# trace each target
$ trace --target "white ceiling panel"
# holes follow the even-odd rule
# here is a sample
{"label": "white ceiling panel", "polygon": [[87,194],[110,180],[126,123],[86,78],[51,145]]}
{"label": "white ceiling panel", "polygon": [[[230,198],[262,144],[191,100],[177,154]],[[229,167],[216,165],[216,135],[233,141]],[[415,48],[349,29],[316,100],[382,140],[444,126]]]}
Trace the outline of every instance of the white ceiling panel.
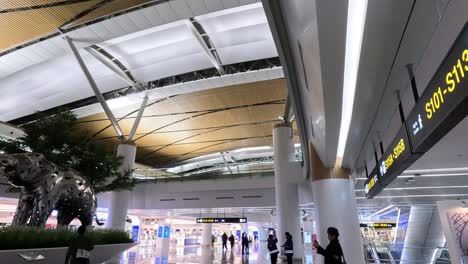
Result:
{"label": "white ceiling panel", "polygon": [[207,8],[206,4],[202,1],[203,2],[196,1],[186,0],[187,5],[190,7],[195,17],[196,16],[202,15],[208,13],[209,13],[209,10]]}
{"label": "white ceiling panel", "polygon": [[221,10],[223,10],[223,6],[221,2],[221,0],[204,0],[207,7],[210,13],[211,12],[215,12]]}
{"label": "white ceiling panel", "polygon": [[223,64],[231,64],[246,61],[259,60],[257,59],[269,58],[278,56],[277,51],[274,45],[271,41],[267,40],[253,43],[247,43],[245,44],[222,48],[217,50]]}
{"label": "white ceiling panel", "polygon": [[168,2],[157,5],[156,7],[160,15],[166,23],[170,23],[176,21],[178,17],[169,2]]}
{"label": "white ceiling panel", "polygon": [[173,0],[175,1],[170,1],[169,3],[177,15],[178,18],[183,17],[191,17],[195,16],[191,9],[186,2],[187,1],[181,0]]}
{"label": "white ceiling panel", "polygon": [[238,6],[240,4],[239,0],[221,0],[224,8],[226,9],[228,8],[232,8]]}
{"label": "white ceiling panel", "polygon": [[129,18],[138,29],[139,30],[143,30],[149,27],[150,25],[150,23],[148,19],[141,13],[143,12],[130,12],[128,15]]}
{"label": "white ceiling panel", "polygon": [[[86,64],[102,93],[129,86],[122,79],[83,49],[91,44],[97,44],[113,55],[128,68],[138,81],[145,82],[213,67],[212,63],[202,47],[182,18],[206,11],[221,2],[217,1],[201,1],[195,0],[189,4],[186,0],[177,0],[136,11],[132,13],[115,17],[74,31],[68,34],[74,40]],[[7,121],[27,115],[39,110],[43,110],[80,100],[94,95],[75,59],[70,53],[69,48],[60,35],[0,57],[0,120]],[[261,5],[255,4],[251,6],[224,10],[210,16],[204,16],[203,22],[212,32],[213,41],[219,44],[218,52],[224,64],[229,64],[277,56],[276,51]],[[249,72],[223,76],[214,80],[205,80],[173,86],[173,90],[169,89],[155,91],[155,96],[164,96],[256,81],[259,75],[262,80],[278,77],[277,69],[269,69],[257,75]],[[116,108],[134,101],[122,98],[110,101]],[[93,114],[94,110],[83,109],[82,113]],[[152,24],[162,21],[171,23],[156,26]],[[219,27],[210,25],[210,23],[225,23]],[[233,1],[227,5],[239,5],[240,1]],[[101,107],[93,106],[96,111],[102,111]],[[237,18],[239,27],[234,27]],[[25,100],[32,103],[24,104]],[[266,73],[272,71],[271,76]]]}
{"label": "white ceiling panel", "polygon": [[242,6],[218,12],[196,17],[196,19],[203,27],[209,36],[218,52],[220,59],[223,64],[230,64],[239,62],[273,57],[277,57],[277,52],[266,18],[262,5],[259,3],[246,6]]}

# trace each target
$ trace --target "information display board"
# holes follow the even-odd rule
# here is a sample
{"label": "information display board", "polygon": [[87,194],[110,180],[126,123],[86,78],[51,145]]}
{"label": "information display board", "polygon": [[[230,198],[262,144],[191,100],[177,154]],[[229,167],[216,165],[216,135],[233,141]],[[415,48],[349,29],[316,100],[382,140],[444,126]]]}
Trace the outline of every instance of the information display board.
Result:
{"label": "information display board", "polygon": [[247,223],[247,218],[197,218],[196,221],[198,223]]}
{"label": "information display board", "polygon": [[396,227],[396,224],[394,223],[362,223],[361,222],[360,227],[365,227],[382,228],[392,228]]}
{"label": "information display board", "polygon": [[371,172],[371,173],[366,181],[364,186],[365,194],[368,199],[372,198],[381,191],[380,182],[380,177],[378,167],[377,165]]}
{"label": "information display board", "polygon": [[407,119],[411,143],[415,152],[426,152],[462,120],[467,116],[468,112],[468,28],[465,24],[465,27],[462,31],[426,88],[420,99],[411,112]]}
{"label": "information display board", "polygon": [[413,153],[410,144],[405,124],[404,123],[386,150],[369,176],[364,186],[366,198],[371,199],[380,192],[415,161],[422,155],[419,153]]}

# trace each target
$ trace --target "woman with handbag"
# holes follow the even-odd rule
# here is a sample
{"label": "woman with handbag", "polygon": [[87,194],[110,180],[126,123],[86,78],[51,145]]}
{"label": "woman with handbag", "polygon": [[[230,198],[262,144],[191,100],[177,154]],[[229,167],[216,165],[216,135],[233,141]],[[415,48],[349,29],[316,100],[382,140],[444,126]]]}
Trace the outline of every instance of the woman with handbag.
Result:
{"label": "woman with handbag", "polygon": [[338,239],[339,235],[338,229],[337,229],[333,227],[329,227],[327,231],[329,241],[331,242],[329,244],[324,250],[315,239],[313,242],[313,246],[317,249],[317,253],[324,256],[325,258],[325,264],[344,264],[346,263],[341,246]]}

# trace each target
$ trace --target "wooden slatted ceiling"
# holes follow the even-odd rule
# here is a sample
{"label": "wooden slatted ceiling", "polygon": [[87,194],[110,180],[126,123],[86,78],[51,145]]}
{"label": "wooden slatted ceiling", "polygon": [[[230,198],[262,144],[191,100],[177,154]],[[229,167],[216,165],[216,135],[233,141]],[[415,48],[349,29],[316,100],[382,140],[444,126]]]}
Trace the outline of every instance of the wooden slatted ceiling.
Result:
{"label": "wooden slatted ceiling", "polygon": [[[246,147],[272,145],[272,127],[275,122],[279,122],[278,118],[284,111],[284,101],[286,97],[286,85],[284,79],[277,79],[266,81],[237,85],[180,95],[151,106],[146,109],[135,138],[138,147],[137,161],[143,164],[162,167],[174,163],[208,153],[223,151]],[[77,128],[81,133],[85,132],[92,136],[110,124],[102,113],[80,119],[80,123]],[[109,127],[97,135],[95,139],[101,141],[110,149],[114,150],[119,142],[112,127]],[[134,121],[135,113],[128,119],[124,119],[119,122],[124,133],[128,134]],[[124,116],[135,109],[127,109],[114,112],[117,118]],[[215,108],[216,112],[209,112]],[[203,111],[195,113],[186,112]]]}
{"label": "wooden slatted ceiling", "polygon": [[[4,51],[48,35],[57,32],[58,28],[68,22],[82,12],[91,8],[104,0],[92,0],[74,1],[72,5],[63,0],[9,0],[7,1],[0,1],[0,51]],[[149,0],[116,0],[105,4],[82,18],[71,24],[76,25],[93,20],[97,18],[127,9],[151,1]],[[55,3],[64,3],[56,6],[36,8],[36,7]],[[29,10],[11,10],[16,8],[25,8],[32,7]],[[5,10],[10,10],[9,12],[5,12]]]}

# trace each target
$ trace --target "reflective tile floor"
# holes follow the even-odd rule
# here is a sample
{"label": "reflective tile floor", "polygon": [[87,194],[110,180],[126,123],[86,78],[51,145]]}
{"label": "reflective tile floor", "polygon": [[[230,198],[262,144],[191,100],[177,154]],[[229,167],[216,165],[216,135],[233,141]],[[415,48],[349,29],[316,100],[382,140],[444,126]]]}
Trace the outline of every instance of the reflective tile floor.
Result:
{"label": "reflective tile floor", "polygon": [[[202,264],[215,263],[239,264],[243,263],[260,264],[271,263],[266,245],[266,242],[261,242],[253,243],[250,248],[250,254],[246,255],[242,255],[240,246],[236,245],[232,250],[230,249],[223,251],[220,245],[215,245],[214,249],[204,253],[200,246],[181,246],[171,245],[168,249],[164,250],[157,247],[152,241],[148,242],[142,242],[137,246],[124,253],[121,258],[120,264],[180,264],[184,263],[188,264],[195,263],[204,263]],[[312,252],[306,252],[306,257],[303,263],[312,264]]]}

